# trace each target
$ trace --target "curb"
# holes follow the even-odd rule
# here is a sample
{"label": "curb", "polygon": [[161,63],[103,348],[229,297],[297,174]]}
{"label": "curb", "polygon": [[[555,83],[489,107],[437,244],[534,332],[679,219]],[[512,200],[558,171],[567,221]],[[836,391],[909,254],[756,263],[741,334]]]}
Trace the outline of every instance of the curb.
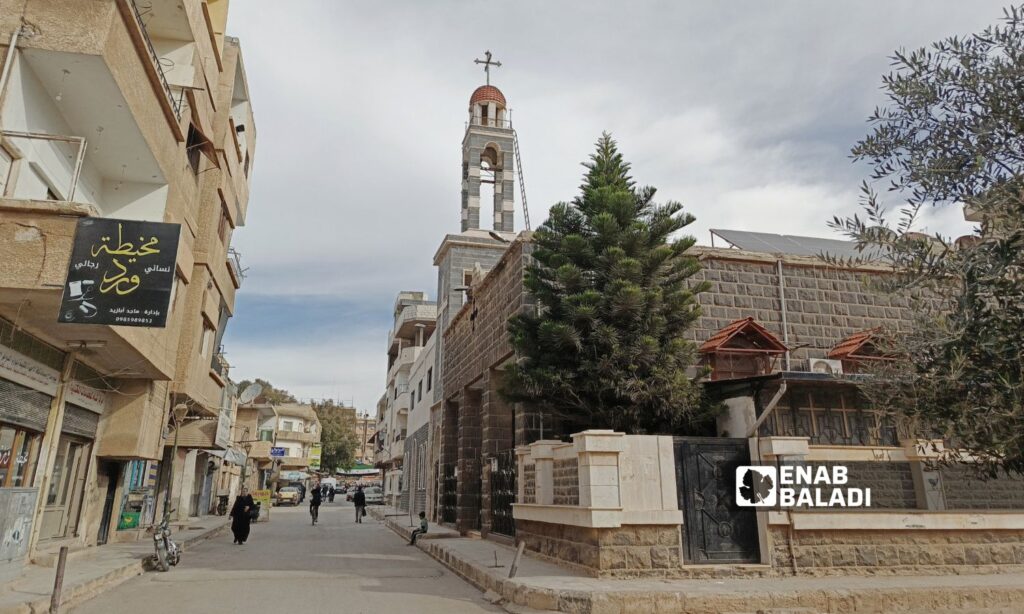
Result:
{"label": "curb", "polygon": [[[63,586],[60,607],[63,610],[78,606],[102,593],[115,587],[132,578],[141,575],[151,568],[154,555],[149,555],[140,559],[134,559],[130,562],[103,575],[79,584]],[[0,614],[45,614],[49,612],[50,597],[49,596],[0,610]],[[180,543],[183,552],[190,547],[224,533],[229,527],[229,522],[195,534]]]}
{"label": "curb", "polygon": [[[656,591],[634,590],[563,590],[533,587],[519,580],[503,578],[468,561],[444,544],[445,540],[418,540],[416,546],[481,591],[495,593],[510,610],[520,607],[536,610],[566,612],[572,614],[621,614],[633,612],[673,612],[693,614],[717,614],[724,612],[784,611],[831,613],[880,613],[944,611],[972,611],[999,607],[1013,612],[1024,600],[1024,586],[1011,584],[972,586],[956,585],[956,576],[949,576],[950,585],[944,587],[840,588],[752,592]],[[386,520],[386,526],[401,536],[402,532]]]}

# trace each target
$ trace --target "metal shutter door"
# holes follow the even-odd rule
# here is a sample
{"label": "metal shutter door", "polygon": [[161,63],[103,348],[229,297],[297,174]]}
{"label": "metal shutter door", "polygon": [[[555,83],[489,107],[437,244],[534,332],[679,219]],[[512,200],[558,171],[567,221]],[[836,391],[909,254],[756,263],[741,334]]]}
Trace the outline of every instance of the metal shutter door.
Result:
{"label": "metal shutter door", "polygon": [[18,426],[37,431],[45,430],[52,400],[48,395],[0,378],[0,420]]}
{"label": "metal shutter door", "polygon": [[95,439],[99,419],[99,415],[79,406],[68,403],[66,405],[62,431],[66,433],[83,437],[90,439]]}

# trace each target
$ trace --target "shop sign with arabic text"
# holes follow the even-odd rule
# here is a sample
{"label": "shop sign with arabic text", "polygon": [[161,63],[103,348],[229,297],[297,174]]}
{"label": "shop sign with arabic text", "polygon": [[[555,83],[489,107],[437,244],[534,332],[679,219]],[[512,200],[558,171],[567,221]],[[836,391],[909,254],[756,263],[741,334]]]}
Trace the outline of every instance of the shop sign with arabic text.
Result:
{"label": "shop sign with arabic text", "polygon": [[164,327],[175,277],[175,266],[180,228],[179,224],[96,218],[81,218],[78,223],[59,316],[59,322],[68,323],[152,327]]}

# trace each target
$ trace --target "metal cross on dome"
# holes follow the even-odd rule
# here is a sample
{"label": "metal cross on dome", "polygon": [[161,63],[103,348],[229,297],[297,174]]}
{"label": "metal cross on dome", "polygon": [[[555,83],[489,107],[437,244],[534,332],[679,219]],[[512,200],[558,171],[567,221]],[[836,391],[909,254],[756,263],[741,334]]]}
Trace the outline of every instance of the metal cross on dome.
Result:
{"label": "metal cross on dome", "polygon": [[491,65],[498,67],[502,65],[500,61],[491,61],[492,54],[488,49],[485,53],[485,60],[474,59],[474,63],[486,65],[484,69],[486,74],[486,84],[489,85],[489,73]]}

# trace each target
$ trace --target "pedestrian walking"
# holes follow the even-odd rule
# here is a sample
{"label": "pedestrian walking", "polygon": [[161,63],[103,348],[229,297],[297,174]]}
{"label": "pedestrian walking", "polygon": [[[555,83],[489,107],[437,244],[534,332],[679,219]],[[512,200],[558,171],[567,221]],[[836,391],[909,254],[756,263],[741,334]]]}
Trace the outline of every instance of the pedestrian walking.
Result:
{"label": "pedestrian walking", "polygon": [[234,543],[240,545],[246,542],[250,534],[251,514],[255,507],[255,503],[247,488],[243,487],[240,494],[236,498],[230,514],[232,520],[231,529],[234,536]]}
{"label": "pedestrian walking", "polygon": [[311,490],[310,511],[313,526],[317,523],[318,518],[319,508],[322,502],[322,498],[321,494],[322,492],[321,488],[318,486]]}
{"label": "pedestrian walking", "polygon": [[416,540],[419,535],[427,534],[428,522],[425,516],[425,512],[419,512],[420,523],[420,527],[413,530],[411,537],[410,546],[415,545]]}
{"label": "pedestrian walking", "polygon": [[357,490],[353,497],[353,502],[355,506],[356,514],[356,523],[362,523],[362,517],[365,515],[366,499],[365,495],[361,486],[357,488]]}
{"label": "pedestrian walking", "polygon": [[329,486],[328,491],[328,501],[333,504],[336,493],[336,489],[333,486]]}

